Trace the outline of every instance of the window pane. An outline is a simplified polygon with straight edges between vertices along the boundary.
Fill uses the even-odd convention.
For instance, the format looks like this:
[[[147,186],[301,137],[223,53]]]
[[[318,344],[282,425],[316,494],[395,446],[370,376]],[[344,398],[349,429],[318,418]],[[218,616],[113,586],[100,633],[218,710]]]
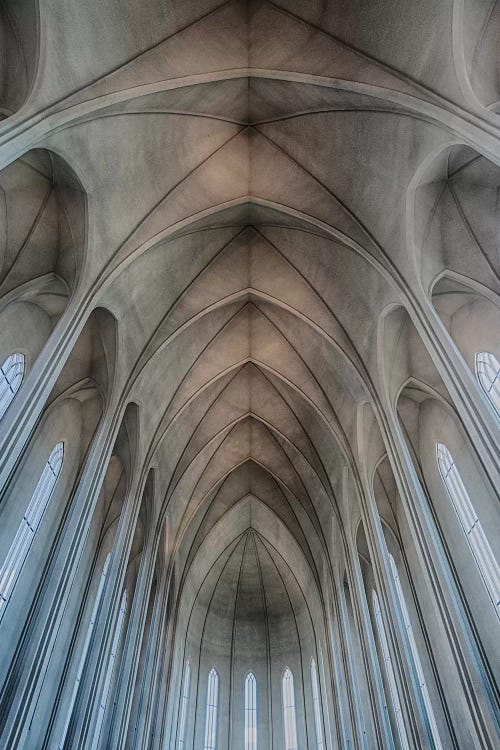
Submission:
[[[25,367],[25,358],[23,354],[19,353],[14,353],[7,358],[0,367],[0,419],[2,418],[10,404],[13,400],[22,383]]]
[[[297,735],[296,722],[295,701],[293,676],[291,670],[287,667],[284,672],[282,681],[283,706],[285,738],[285,750],[297,750]]]
[[[498,616],[500,617],[500,572],[497,562],[466,489],[454,460],[446,446],[441,443],[437,443],[437,461],[440,472],[462,527],[468,543],[479,569]]]
[[[219,680],[217,671],[213,667],[209,674],[208,679],[207,704],[206,711],[205,738],[205,742],[204,746],[205,750],[216,750],[217,722],[218,694],[218,686]]]
[[[500,416],[500,364],[497,359],[492,353],[486,352],[478,352],[476,355],[476,372],[480,384],[496,414]]]
[[[257,750],[257,707],[256,684],[255,676],[250,672],[245,679],[245,727],[244,744],[245,750]]]
[[[185,668],[183,684],[183,689],[181,698],[178,745],[179,749],[184,748],[187,717],[189,697],[191,668],[189,662],[187,662]]]
[[[322,720],[319,687],[318,675],[316,663],[314,659],[311,660],[311,678],[313,701],[315,725],[316,737],[316,743],[318,750],[323,750],[324,745],[323,738]]]
[[[0,570],[0,620],[5,611],[16,582],[27,556],[35,535],[51,496],[60,473],[63,461],[64,451],[63,443],[58,443],[52,451],[41,475],[4,562]]]

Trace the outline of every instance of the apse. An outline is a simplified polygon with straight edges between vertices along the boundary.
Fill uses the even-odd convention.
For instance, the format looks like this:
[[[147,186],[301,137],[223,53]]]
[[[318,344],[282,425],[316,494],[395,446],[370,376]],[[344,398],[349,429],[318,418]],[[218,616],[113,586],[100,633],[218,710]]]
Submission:
[[[32,750],[495,750],[500,746],[499,661],[500,313],[499,246],[500,134],[498,115],[498,1],[323,0],[147,0],[128,4],[107,0],[7,0],[0,11],[0,749]]]

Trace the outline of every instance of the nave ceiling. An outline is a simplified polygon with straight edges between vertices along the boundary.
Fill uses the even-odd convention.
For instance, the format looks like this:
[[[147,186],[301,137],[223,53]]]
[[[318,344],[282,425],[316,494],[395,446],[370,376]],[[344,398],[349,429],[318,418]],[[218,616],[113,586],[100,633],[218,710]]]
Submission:
[[[33,343],[33,359],[68,310],[74,315],[75,356],[59,375],[49,401],[85,382],[95,389],[103,414],[116,410],[116,453],[129,481],[150,488],[140,517],[148,533],[161,537],[162,562],[169,570],[177,598],[176,617],[188,642],[193,621],[210,619],[221,590],[232,585],[218,569],[240,575],[250,600],[266,610],[262,576],[283,604],[283,617],[315,617],[325,608],[325,581],[343,576],[343,549],[355,538],[361,510],[351,498],[384,473],[386,406],[398,404],[412,445],[420,439],[415,408],[430,395],[446,406],[454,397],[427,350],[434,345],[425,315],[452,330],[453,301],[475,289],[491,297],[498,293],[498,73],[491,61],[499,13],[478,2],[268,2],[164,2],[149,0],[128,5],[112,2],[5,2],[3,32],[11,62],[3,79],[4,120],[0,127],[2,212],[7,227],[0,251],[0,297],[29,307],[41,339]],[[384,514],[397,531],[397,489],[386,479]],[[253,616],[236,594],[230,621]]]

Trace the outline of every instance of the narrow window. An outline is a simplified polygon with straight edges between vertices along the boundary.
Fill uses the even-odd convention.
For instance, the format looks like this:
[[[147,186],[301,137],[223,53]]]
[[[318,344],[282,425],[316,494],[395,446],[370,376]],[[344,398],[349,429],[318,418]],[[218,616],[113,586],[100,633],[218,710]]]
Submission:
[[[2,418],[14,398],[22,383],[25,367],[25,358],[23,354],[19,353],[13,353],[6,359],[0,367],[0,419]]]
[[[181,700],[179,725],[178,746],[179,750],[183,749],[185,745],[185,738],[189,698],[191,671],[190,662],[188,661],[185,666],[184,675],[183,686]]]
[[[123,627],[126,613],[127,603],[127,593],[125,589],[122,594],[119,613],[116,624],[109,661],[107,666],[103,688],[99,705],[95,733],[96,740],[99,739],[104,720],[107,702],[116,665]]]
[[[428,719],[435,748],[439,750],[442,747],[430,697],[426,686],[425,679],[416,644],[399,576],[393,556],[389,552],[389,560],[401,613],[408,639],[415,669],[416,675],[418,680],[423,701]]]
[[[252,672],[247,675],[245,682],[245,725],[244,746],[245,750],[257,750],[257,708],[256,679]]]
[[[63,443],[58,443],[52,451],[44,468],[4,562],[0,570],[0,620],[5,611],[14,587],[25,561],[45,510],[54,489],[62,467],[64,450]]]
[[[404,750],[409,750],[409,746],[400,703],[395,675],[389,650],[388,643],[377,594],[374,589],[372,595],[375,620],[386,675],[389,685],[390,695],[401,745]]]
[[[205,737],[204,750],[216,750],[217,730],[218,693],[219,685],[219,678],[216,669],[212,668],[209,674],[208,679],[207,704],[206,709]]]
[[[488,399],[496,414],[500,417],[500,364],[497,359],[492,353],[486,352],[478,352],[475,358],[477,378]]]
[[[498,616],[500,617],[500,573],[496,560],[466,489],[456,465],[447,447],[441,443],[437,443],[437,461],[440,472],[470,547]]]
[[[288,666],[283,673],[282,684],[282,688],[285,743],[285,750],[297,750],[297,734],[296,721],[295,700],[293,675]]]
[[[314,714],[316,737],[316,745],[319,750],[323,750],[324,746],[323,737],[322,720],[320,699],[318,673],[316,663],[313,658],[311,661],[311,678]]]
[[[67,712],[66,720],[61,740],[59,744],[59,750],[63,749],[70,723],[79,688],[84,670],[87,656],[101,601],[107,574],[110,558],[110,553],[106,558],[100,579],[99,584],[86,635],[80,657],[79,665],[71,699]]]

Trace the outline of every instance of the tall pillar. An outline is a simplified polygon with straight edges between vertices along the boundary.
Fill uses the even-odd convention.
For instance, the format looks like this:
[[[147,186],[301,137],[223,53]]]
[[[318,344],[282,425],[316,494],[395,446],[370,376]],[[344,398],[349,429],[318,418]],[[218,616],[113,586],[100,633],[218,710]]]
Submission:
[[[383,438],[398,490],[422,569],[428,579],[434,614],[438,617],[445,641],[449,647],[453,666],[457,674],[455,699],[462,703],[461,715],[466,722],[475,748],[494,750],[500,743],[500,735],[495,716],[495,708],[490,697],[495,693],[490,688],[484,689],[488,671],[483,663],[480,646],[476,641],[451,570],[448,564],[430,506],[421,485],[397,416],[391,405],[387,404],[385,410],[387,417],[381,425]]]
[[[112,410],[108,409],[104,414],[88,454],[81,477],[72,499],[68,504],[68,511],[61,524],[60,532],[55,542],[44,580],[50,579],[50,586],[42,586],[32,605],[27,627],[21,635],[16,654],[16,660],[11,667],[2,688],[1,699],[2,713],[6,718],[1,738],[9,748],[21,747],[30,730],[31,718],[43,689],[54,693],[54,685],[45,685],[45,678],[51,658],[63,658],[64,654],[55,654],[57,639],[64,624],[65,611],[79,563],[82,557],[115,437],[116,426],[112,416]],[[16,687],[14,691],[10,683],[15,680]]]

